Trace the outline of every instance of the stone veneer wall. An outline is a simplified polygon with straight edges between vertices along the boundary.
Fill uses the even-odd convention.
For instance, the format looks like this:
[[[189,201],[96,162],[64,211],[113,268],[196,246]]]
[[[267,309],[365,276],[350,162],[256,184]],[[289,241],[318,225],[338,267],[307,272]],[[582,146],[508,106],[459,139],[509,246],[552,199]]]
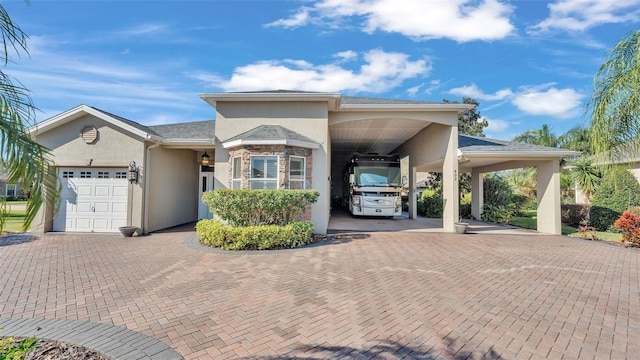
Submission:
[[[229,160],[228,187],[232,188],[233,159],[238,156],[242,157],[241,164],[242,171],[241,176],[241,189],[249,189],[250,171],[250,156],[255,155],[277,155],[279,162],[279,172],[278,181],[279,189],[288,189],[289,180],[290,156],[297,156],[305,158],[305,189],[312,189],[312,150],[304,148],[281,145],[247,145],[235,148],[229,150]],[[305,211],[304,220],[311,220],[311,208],[309,205]]]

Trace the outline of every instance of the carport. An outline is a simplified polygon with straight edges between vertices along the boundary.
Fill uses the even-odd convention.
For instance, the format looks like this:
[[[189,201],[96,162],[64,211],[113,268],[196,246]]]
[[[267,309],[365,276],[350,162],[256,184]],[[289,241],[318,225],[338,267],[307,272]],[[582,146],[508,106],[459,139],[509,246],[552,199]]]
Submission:
[[[343,184],[341,173],[350,155],[355,152],[384,154],[397,153],[402,157],[409,157],[409,219],[417,219],[416,172],[442,172],[443,186],[443,217],[440,227],[441,231],[454,232],[454,224],[459,218],[459,189],[458,180],[460,172],[469,172],[472,176],[472,216],[479,220],[482,211],[483,203],[482,173],[533,166],[538,170],[538,232],[554,234],[561,234],[560,206],[560,160],[565,157],[578,155],[575,151],[502,141],[478,137],[458,135],[457,121],[459,115],[474,107],[467,104],[437,103],[386,99],[378,99],[342,96],[338,108],[329,112],[329,123],[331,146],[331,197],[340,195]]]

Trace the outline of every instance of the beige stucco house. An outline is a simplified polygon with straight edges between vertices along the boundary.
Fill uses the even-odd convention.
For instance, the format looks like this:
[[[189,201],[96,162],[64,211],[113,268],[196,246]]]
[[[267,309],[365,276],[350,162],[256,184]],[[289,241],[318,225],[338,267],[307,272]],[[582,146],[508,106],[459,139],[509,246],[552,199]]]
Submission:
[[[201,94],[201,98],[212,106],[214,120],[153,126],[147,126],[89,106],[81,105],[41,122],[31,130],[37,141],[51,149],[63,189],[59,209],[44,207],[33,225],[36,231],[112,232],[125,225],[137,226],[146,233],[212,216],[201,201],[202,192],[217,188],[312,188],[320,191],[319,201],[312,205],[310,217],[316,232],[325,233],[329,226],[332,196],[340,193],[342,168],[353,152],[386,154],[397,153],[409,159],[409,191],[415,193],[414,179],[417,171],[442,172],[444,205],[443,230],[453,232],[458,216],[458,174],[471,171],[473,182],[473,215],[479,218],[482,208],[482,173],[526,166],[538,167],[538,230],[547,233],[560,234],[560,205],[559,158],[576,154],[567,150],[540,147],[458,135],[457,120],[459,115],[471,109],[471,105],[342,96],[341,94],[286,91],[250,92]],[[410,196],[410,217],[416,218],[416,196]]]

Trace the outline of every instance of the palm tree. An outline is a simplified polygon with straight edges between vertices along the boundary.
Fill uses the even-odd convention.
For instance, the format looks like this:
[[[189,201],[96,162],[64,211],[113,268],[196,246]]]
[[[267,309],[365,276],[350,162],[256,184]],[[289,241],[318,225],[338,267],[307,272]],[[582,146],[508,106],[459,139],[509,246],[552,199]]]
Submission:
[[[597,168],[592,165],[591,161],[587,158],[581,158],[571,166],[571,176],[577,185],[583,192],[588,203],[590,203],[593,195],[598,188],[601,180],[601,175]]]
[[[609,155],[610,157],[625,156],[638,150],[638,140],[640,136],[640,86],[640,30],[636,30],[619,41],[608,53],[604,62],[596,73],[593,82],[594,89],[586,107],[586,114],[591,113],[590,127],[592,132],[592,146],[594,154],[607,154],[612,148],[617,146],[625,150]]]
[[[558,146],[562,148],[574,150],[582,152],[582,156],[583,155],[587,156],[591,154],[591,150],[590,133],[589,128],[584,127],[579,125],[572,128],[558,138]]]
[[[541,129],[532,129],[528,130],[521,134],[513,138],[513,142],[518,142],[536,145],[551,147],[557,147],[559,142],[558,137],[552,132],[547,124],[543,124]]]
[[[8,182],[21,182],[23,186],[30,189],[30,195],[27,202],[26,216],[23,228],[27,230],[44,201],[54,204],[59,193],[56,180],[50,170],[53,163],[48,149],[34,141],[29,134],[29,126],[35,124],[35,116],[36,108],[33,103],[28,90],[9,76],[0,67],[0,160],[8,173]],[[0,5],[0,34],[3,46],[0,52],[0,62],[5,66],[9,63],[14,52],[18,55],[23,51],[28,54],[26,42],[27,36],[11,19],[2,5]]]

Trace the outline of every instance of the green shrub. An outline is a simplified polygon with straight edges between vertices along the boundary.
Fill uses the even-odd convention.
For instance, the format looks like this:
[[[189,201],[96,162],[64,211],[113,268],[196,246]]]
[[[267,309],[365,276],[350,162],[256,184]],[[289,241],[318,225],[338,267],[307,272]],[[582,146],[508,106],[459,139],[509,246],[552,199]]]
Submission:
[[[589,206],[584,204],[561,204],[561,219],[562,223],[572,227],[577,227],[587,220],[589,216]]]
[[[217,217],[226,221],[233,226],[280,225],[285,225],[289,223],[302,220],[306,206],[316,202],[319,196],[318,190],[244,190],[218,189],[203,194],[203,200]]]
[[[640,205],[640,185],[634,176],[625,169],[622,168],[609,170],[605,173],[598,189],[595,193],[592,200],[589,215],[590,224],[599,231],[606,231],[623,212],[625,210],[631,207]]]
[[[513,204],[499,205],[498,206],[489,204],[485,204],[483,207],[483,213],[481,214],[481,218],[483,221],[497,223],[506,224],[510,224],[514,215],[515,211],[515,207]]]
[[[33,351],[38,349],[37,343],[37,339],[33,337],[27,338],[21,340],[17,340],[11,336],[7,338],[0,338],[0,360],[16,360],[25,359],[29,352]]]
[[[418,202],[417,207],[418,215],[429,218],[442,218],[443,214],[443,202],[441,190],[437,189],[427,189],[423,191],[421,198]]]
[[[484,204],[494,206],[494,207],[507,206],[513,203],[513,191],[510,185],[503,178],[496,174],[492,174],[484,177],[483,182],[483,194]]]
[[[308,222],[292,222],[284,226],[274,225],[264,225],[240,227],[234,227],[226,225],[214,219],[205,219],[199,221],[196,225],[196,231],[203,244],[227,250],[261,250],[293,248],[305,245],[311,243],[313,232],[313,225]]]

